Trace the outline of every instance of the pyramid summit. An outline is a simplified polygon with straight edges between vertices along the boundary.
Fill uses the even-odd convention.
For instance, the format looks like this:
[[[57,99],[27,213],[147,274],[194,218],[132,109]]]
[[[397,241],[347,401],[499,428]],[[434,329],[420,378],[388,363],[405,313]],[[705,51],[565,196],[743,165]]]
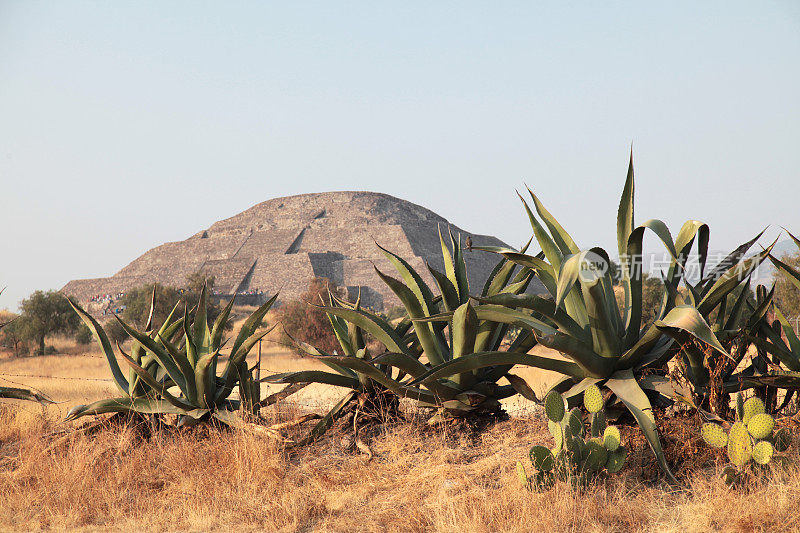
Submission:
[[[245,293],[244,301],[280,292],[280,301],[296,300],[305,292],[311,277],[326,277],[346,288],[350,299],[360,292],[363,304],[377,310],[388,309],[401,303],[375,273],[373,264],[386,273],[393,273],[394,269],[379,249],[376,243],[404,258],[434,288],[435,284],[425,262],[438,270],[444,269],[438,233],[440,227],[444,235],[448,227],[463,244],[469,235],[474,246],[507,246],[495,237],[473,234],[451,225],[444,218],[421,206],[386,194],[370,192],[326,192],[276,198],[258,204],[234,216],[220,221],[182,241],[165,243],[150,250],[110,277],[70,281],[61,291],[84,302],[100,295],[122,293],[132,288],[155,282],[181,288],[189,275],[199,271],[216,278],[215,290],[222,297]],[[472,293],[479,292],[498,259],[494,254],[466,251],[465,256]]]

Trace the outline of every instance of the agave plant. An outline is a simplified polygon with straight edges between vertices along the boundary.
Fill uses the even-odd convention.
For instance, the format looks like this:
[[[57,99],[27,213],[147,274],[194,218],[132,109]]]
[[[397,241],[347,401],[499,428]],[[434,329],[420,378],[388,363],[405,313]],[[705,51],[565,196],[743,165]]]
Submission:
[[[780,363],[784,368],[780,368],[775,364],[769,366],[772,368],[761,368],[759,374],[746,376],[745,383],[753,386],[766,385],[787,389],[784,405],[788,402],[791,397],[800,387],[800,339],[787,318],[777,305],[773,303],[772,308],[775,319],[772,323],[761,322],[758,334],[753,337],[753,341],[757,346],[773,356],[776,363]],[[773,256],[769,258],[777,268],[788,274],[788,279],[800,289],[800,272]],[[800,249],[800,239],[789,233],[791,237]]]
[[[130,368],[127,377],[120,367],[110,341],[102,326],[78,304],[70,299],[70,304],[93,333],[105,355],[120,396],[74,407],[68,414],[67,419],[104,413],[128,413],[162,415],[178,415],[178,425],[184,425],[212,417],[227,423],[231,412],[245,405],[255,412],[262,406],[252,375],[252,370],[247,367],[246,358],[252,347],[271,330],[258,332],[264,317],[276,299],[277,294],[254,312],[244,323],[230,350],[230,354],[221,375],[217,368],[220,351],[224,343],[222,336],[234,302],[233,298],[209,328],[206,310],[207,292],[204,286],[192,320],[187,307],[181,317],[175,318],[180,302],[172,310],[159,329],[153,327],[153,312],[156,294],[154,289],[150,315],[144,331],[139,331],[118,317],[115,317],[132,340],[130,355],[117,343],[119,355]],[[240,399],[231,398],[232,392],[238,384]],[[181,336],[183,341],[178,344],[176,338]]]
[[[537,362],[539,357],[525,354],[536,343],[530,332],[522,332],[511,343],[508,338],[509,324],[495,320],[496,316],[505,314],[503,309],[483,309],[478,313],[470,301],[465,260],[460,244],[451,233],[449,247],[439,233],[445,268],[444,274],[428,266],[441,294],[436,296],[420,275],[402,258],[384,248],[380,248],[403,280],[389,276],[376,268],[376,272],[398,297],[405,307],[406,317],[394,326],[368,310],[332,297],[330,305],[320,307],[327,313],[343,351],[342,355],[325,354],[304,343],[297,343],[301,350],[326,364],[334,372],[312,371],[281,374],[266,379],[281,383],[317,382],[344,387],[351,391],[320,424],[345,405],[352,397],[378,388],[400,397],[413,399],[423,406],[438,408],[439,412],[431,421],[474,414],[496,415],[501,412],[499,401],[520,392],[530,398],[535,397],[523,379],[508,373],[518,357]],[[491,274],[480,294],[485,297],[501,294],[519,294],[525,291],[534,274],[527,268],[518,269],[512,262],[502,258]],[[430,372],[435,365],[455,360],[469,361],[478,354],[492,359],[493,364],[475,368],[465,367],[451,379],[417,379]],[[382,353],[371,355],[362,340],[367,333],[382,345]],[[560,368],[571,363],[553,360],[554,368]],[[504,342],[510,343],[505,351],[499,351]],[[497,383],[503,378],[509,381],[508,386]]]
[[[641,428],[665,473],[674,481],[663,454],[648,394],[658,397],[664,390],[673,391],[664,375],[665,364],[678,352],[681,342],[694,339],[729,357],[699,309],[714,309],[740,281],[729,270],[697,294],[682,295],[677,288],[685,273],[689,253],[696,243],[701,256],[707,256],[708,226],[693,220],[685,222],[674,241],[666,224],[658,220],[649,220],[638,226],[634,226],[634,178],[632,157],[617,215],[617,238],[622,273],[620,283],[625,297],[621,310],[615,299],[608,252],[601,248],[581,249],[530,189],[536,215],[520,195],[543,256],[533,256],[505,248],[485,247],[475,248],[500,254],[512,262],[535,272],[550,294],[550,298],[531,295],[501,294],[479,298],[478,315],[486,310],[497,311],[499,305],[506,310],[496,315],[498,320],[514,323],[528,330],[539,344],[558,351],[570,360],[556,369],[550,360],[543,363],[526,357],[512,357],[507,361],[560,371],[566,377],[556,386],[570,401],[592,384],[606,387],[629,409]],[[665,281],[667,293],[655,320],[643,324],[643,309],[641,263],[644,233],[650,230],[663,244],[670,258],[670,266]],[[462,361],[451,361],[442,364],[417,380],[445,377],[463,371]],[[472,367],[490,364],[490,357],[480,356],[471,361]]]
[[[762,326],[772,302],[774,291],[768,291],[762,286],[758,286],[755,304],[751,303],[751,275],[768,256],[772,247],[745,259],[745,254],[762,235],[763,231],[742,245],[729,254],[712,269],[706,272],[708,240],[706,236],[698,244],[698,264],[701,278],[695,284],[682,275],[685,289],[678,297],[692,305],[708,324],[725,353],[715,350],[703,343],[697,342],[685,333],[673,330],[667,332],[679,341],[679,356],[684,368],[697,406],[710,409],[725,418],[729,409],[730,393],[748,387],[740,378],[763,370],[767,363],[761,353],[742,371],[736,372],[752,345],[752,338]],[[668,290],[674,294],[678,294],[672,270],[667,277]]]

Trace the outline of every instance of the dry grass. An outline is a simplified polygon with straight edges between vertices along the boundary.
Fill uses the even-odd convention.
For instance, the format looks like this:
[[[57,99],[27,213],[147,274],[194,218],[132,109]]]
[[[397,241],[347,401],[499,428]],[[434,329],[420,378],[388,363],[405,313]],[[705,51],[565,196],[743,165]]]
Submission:
[[[512,399],[506,406],[522,417],[499,423],[480,434],[429,428],[417,421],[384,428],[371,442],[374,460],[342,448],[337,434],[291,454],[272,440],[246,433],[193,430],[176,433],[161,430],[145,440],[135,429],[113,426],[91,435],[76,433],[65,439],[56,434],[65,427],[60,421],[72,405],[106,397],[114,392],[102,354],[92,351],[79,354],[26,358],[0,357],[0,378],[40,389],[61,403],[43,410],[31,403],[7,402],[0,405],[0,530],[65,529],[100,530],[205,530],[220,529],[290,531],[751,531],[800,530],[800,473],[795,469],[774,474],[746,489],[729,490],[718,477],[723,458],[698,442],[694,421],[662,420],[666,452],[690,491],[674,492],[659,482],[658,470],[638,430],[623,431],[632,455],[624,472],[581,493],[562,483],[544,493],[527,493],[517,482],[514,467],[531,445],[551,443],[539,410],[522,399]],[[317,362],[295,358],[278,345],[264,343],[264,372],[317,368]],[[318,410],[343,394],[331,388],[309,386],[297,402]],[[527,379],[539,394],[546,390],[554,376],[528,369],[514,371]],[[275,420],[298,414],[298,403],[270,409],[269,417]],[[791,452],[795,465],[799,461],[794,447]]]
[[[670,492],[666,487],[634,475],[636,464],[623,475],[602,482],[585,492],[576,492],[563,483],[542,494],[521,490],[514,473],[515,461],[524,457],[531,443],[546,442],[544,422],[539,418],[501,422],[479,436],[431,429],[415,422],[386,429],[372,440],[373,460],[341,450],[336,435],[290,455],[273,442],[242,432],[193,431],[176,434],[161,432],[144,441],[131,428],[110,427],[93,436],[78,436],[55,445],[46,435],[54,425],[43,416],[7,408],[0,413],[0,527],[5,530],[53,529],[196,530],[222,529],[284,531],[770,531],[799,529],[800,475],[795,469],[754,484],[750,490],[729,490],[712,471],[684,472],[690,492]]]

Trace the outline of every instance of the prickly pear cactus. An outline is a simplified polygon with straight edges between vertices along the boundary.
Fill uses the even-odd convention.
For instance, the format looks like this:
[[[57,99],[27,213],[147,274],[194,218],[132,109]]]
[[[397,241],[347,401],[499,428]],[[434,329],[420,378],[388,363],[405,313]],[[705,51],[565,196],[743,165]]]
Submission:
[[[548,488],[557,479],[563,479],[577,486],[583,486],[603,472],[616,473],[622,468],[627,457],[627,450],[621,444],[621,436],[618,428],[606,425],[602,395],[597,385],[592,385],[584,391],[584,405],[592,417],[588,433],[581,410],[577,408],[567,412],[564,397],[552,390],[543,401],[548,419],[548,428],[554,439],[554,447],[535,446],[528,452],[535,474],[529,477],[522,462],[517,464],[517,474],[521,483],[528,488]]]
[[[583,399],[586,410],[592,413],[597,413],[603,409],[603,398],[600,390],[594,383],[585,390]]]
[[[705,423],[701,430],[701,434],[706,443],[717,448],[727,447],[727,453],[730,463],[722,472],[723,479],[729,484],[741,483],[746,477],[748,467],[753,463],[764,466],[777,459],[786,459],[775,455],[775,451],[781,452],[788,449],[791,438],[788,428],[783,428],[773,433],[775,422],[773,417],[765,413],[764,404],[759,398],[754,397],[744,400],[740,392],[736,397],[736,419],[727,433],[721,425],[714,423]]]

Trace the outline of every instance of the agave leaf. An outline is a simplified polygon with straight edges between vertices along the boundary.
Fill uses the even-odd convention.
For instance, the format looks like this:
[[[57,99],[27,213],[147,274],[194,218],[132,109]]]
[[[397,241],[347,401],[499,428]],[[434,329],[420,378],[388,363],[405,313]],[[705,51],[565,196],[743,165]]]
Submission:
[[[344,355],[354,356],[358,348],[352,345],[348,333],[347,322],[340,318],[327,312],[326,315],[332,327],[335,336],[342,350]]]
[[[92,332],[95,338],[100,344],[109,365],[115,383],[120,391],[127,396],[130,388],[129,382],[122,371],[117,361],[111,344],[106,333],[100,324],[78,304],[70,298],[67,298],[68,302]]]
[[[238,354],[242,345],[255,334],[256,330],[261,326],[265,316],[278,297],[278,292],[249,316],[242,326],[238,335],[231,348],[231,358]]]
[[[213,371],[215,362],[220,354],[218,350],[212,353],[201,356],[195,368],[195,379],[197,390],[197,400],[208,409],[213,409],[220,398],[217,394],[216,385],[216,376]]]
[[[633,230],[627,239],[625,253],[620,256],[622,263],[622,278],[621,282],[625,296],[624,321],[625,327],[625,345],[630,346],[638,340],[640,334],[642,318],[642,286],[643,278],[642,265],[640,260],[643,250],[643,241],[645,230],[650,229],[662,241],[673,258],[673,265],[677,254],[669,229],[662,221],[653,219],[647,221]]]
[[[211,333],[211,345],[215,349],[222,345],[222,336],[235,300],[235,295],[234,295],[216,319],[213,325]]]
[[[614,374],[605,384],[626,406],[635,418],[656,457],[657,462],[672,483],[677,485],[679,483],[672,474],[661,447],[654,416],[652,412],[652,407],[646,395],[637,382],[631,370],[623,370]]]
[[[331,355],[320,352],[317,348],[309,344],[294,338],[284,329],[284,332],[294,345],[298,349],[308,355],[315,356],[323,356],[320,360],[333,370],[343,375],[355,378],[356,374],[351,370],[326,362],[324,356]]]
[[[291,383],[279,391],[276,392],[259,401],[257,406],[260,408],[272,405],[303,389],[309,383]]]
[[[436,312],[436,309],[433,303],[434,296],[430,289],[417,272],[409,263],[399,256],[382,247],[376,243],[378,247],[401,275],[404,281],[417,298],[424,311],[429,314]]]
[[[745,299],[745,303],[751,310],[751,314],[745,328],[750,330],[755,329],[771,307],[775,307],[773,304],[773,297],[776,288],[774,284],[771,289],[758,304],[754,310]]]
[[[462,303],[462,295],[460,291],[458,278],[456,272],[454,261],[449,249],[446,244],[442,235],[440,226],[438,226],[439,237],[445,270],[445,274],[458,294],[459,303]]]
[[[220,398],[225,398],[230,394],[235,383],[239,365],[245,361],[247,355],[254,345],[265,336],[271,332],[276,326],[274,326],[263,332],[249,336],[239,348],[235,352],[231,351],[231,355],[229,357],[222,374],[223,386],[217,388],[216,398],[218,403]]]
[[[162,345],[179,369],[181,374],[185,380],[186,386],[184,394],[191,403],[198,403],[197,388],[195,378],[195,371],[190,362],[187,355],[178,350],[173,343],[158,334],[158,339]],[[185,324],[183,320],[180,323]]]
[[[584,371],[576,364],[569,361],[527,354],[500,352],[484,352],[471,354],[446,362],[431,369],[421,376],[416,377],[409,385],[414,385],[436,379],[445,378],[460,373],[498,365],[524,365],[553,371],[577,378],[584,378]]]
[[[548,335],[538,335],[534,332],[537,342],[545,347],[553,349],[568,356],[583,369],[583,373],[587,374],[592,377],[602,378],[607,377],[614,369],[616,361],[616,357],[605,357],[595,352],[591,346],[575,338],[559,332]]]
[[[697,309],[701,314],[706,315],[712,311],[720,302],[722,298],[726,297],[729,293],[745,280],[769,255],[775,243],[773,242],[770,246],[758,254],[737,264],[729,269],[716,280],[707,291],[697,305]]]
[[[800,271],[797,270],[771,255],[769,257],[775,267],[784,272],[788,275],[790,281],[800,290]]]
[[[48,397],[41,393],[22,388],[0,386],[0,398],[35,401],[44,405],[47,404],[51,404],[55,403]]]
[[[735,328],[739,321],[740,321],[745,307],[744,304],[750,291],[751,279],[749,276],[744,284],[731,309],[730,313],[726,314],[721,306],[718,315],[718,323],[721,323],[721,330],[731,330]],[[727,302],[727,298],[722,300],[722,306],[725,306]]]
[[[446,275],[436,270],[428,264],[428,268],[437,284],[442,295],[442,300],[445,310],[451,312],[460,305],[458,293],[455,287]]]
[[[474,351],[478,325],[478,315],[468,301],[454,311],[452,325],[452,354],[453,358],[460,357],[468,354]],[[440,364],[435,362],[431,364]]]
[[[358,389],[360,383],[358,379],[353,377],[319,370],[309,370],[305,371],[289,372],[276,374],[261,378],[260,382],[275,383],[286,383],[290,384],[301,383],[316,383],[348,388],[354,389]]]
[[[655,324],[658,329],[666,333],[681,342],[686,340],[686,334],[706,344],[716,350],[724,356],[731,357],[714,334],[698,310],[690,306],[678,306],[671,310],[663,319],[656,322]]]
[[[157,343],[147,335],[139,332],[130,326],[117,316],[114,316],[123,328],[130,336],[141,344],[155,357],[159,364],[187,397],[190,396],[186,379],[170,355],[161,344]]]
[[[141,366],[136,363],[134,359],[124,352],[118,343],[118,348],[122,356],[139,378],[151,388],[153,392],[162,397],[171,404],[181,409],[190,411],[198,407],[178,398],[168,392],[169,385],[163,382],[159,382]]]
[[[772,340],[763,339],[757,336],[752,338],[753,343],[758,347],[763,349],[777,358],[784,365],[792,371],[800,371],[800,359],[793,353],[781,342],[776,342]]]
[[[207,288],[204,282],[197,306],[192,331],[192,337],[193,343],[198,355],[204,355],[211,352],[211,333],[208,326],[207,317]]]
[[[156,289],[157,285],[154,283],[153,288],[148,316],[144,330],[148,332],[152,331],[153,327],[153,322],[155,309],[156,297]]]
[[[386,352],[372,359],[371,363],[376,364],[382,364],[397,368],[403,372],[413,377],[421,376],[427,372],[429,368],[414,358],[402,353],[396,353]]]
[[[294,446],[303,446],[321,437],[331,426],[341,412],[357,394],[355,390],[354,390],[347,393],[314,427],[306,437],[296,443]]]
[[[611,357],[618,357],[621,351],[620,343],[622,339],[621,323],[613,294],[608,286],[608,290],[604,287],[603,278],[583,283],[583,296],[592,334],[594,352],[602,356]]]
[[[538,402],[539,400],[536,396],[533,390],[523,378],[509,373],[509,374],[504,375],[516,393],[518,393],[525,398],[531,401]]]
[[[134,399],[124,397],[100,400],[88,405],[78,405],[71,409],[66,418],[67,421],[76,419],[82,416],[103,414],[113,412],[118,412],[122,413],[127,412],[143,414],[169,414],[186,415],[196,418],[200,418],[209,412],[205,409],[197,409],[188,412],[169,403],[163,400],[157,400],[149,398],[142,398]]]
[[[800,359],[800,340],[795,333],[794,329],[785,316],[776,305],[774,308],[774,313],[787,340],[790,350],[794,354]]]
[[[508,294],[502,293],[486,298],[478,299],[482,304],[497,305],[513,309],[521,308],[531,310],[543,315],[549,320],[553,322],[560,330],[572,336],[587,342],[591,339],[586,330],[580,327],[566,312],[563,308],[557,307],[552,299],[546,299],[539,296],[526,294]]]
[[[353,310],[341,308],[335,308],[319,306],[315,306],[327,312],[335,315],[355,324],[370,334],[383,344],[389,351],[404,353],[412,355],[401,338],[394,331],[389,324],[370,313],[360,310]]]
[[[514,263],[503,257],[495,266],[485,282],[481,295],[483,297],[488,297],[499,293],[507,284],[516,267]],[[525,254],[532,241],[531,237],[518,253]]]
[[[370,363],[358,358],[348,357],[329,356],[337,364],[353,369],[359,374],[367,376],[400,397],[408,397],[413,399],[435,404],[438,403],[437,397],[440,396],[444,399],[451,399],[460,391],[454,388],[452,389],[435,384],[431,384],[437,395],[414,389],[391,378]]]
[[[549,229],[554,241],[560,249],[562,255],[575,254],[580,251],[574,241],[566,231],[543,205],[536,195],[528,187],[528,191],[533,201],[536,209],[539,216],[545,223]]]
[[[676,283],[677,279],[672,278],[672,276],[682,276],[689,252],[695,240],[697,241],[698,253],[698,260],[701,268],[700,277],[704,277],[704,270],[707,258],[709,238],[709,228],[707,224],[694,220],[689,220],[683,224],[675,239],[675,248],[678,253],[677,259],[670,268],[671,280]]]
[[[718,279],[725,272],[736,266],[745,254],[759,238],[763,235],[767,228],[765,228],[751,240],[742,244],[733,251],[715,266],[704,279],[704,284],[709,283],[706,287],[710,286],[710,283]]]
[[[400,281],[390,276],[383,274],[376,266],[374,269],[378,275],[398,297],[405,307],[408,314],[412,321],[417,318],[424,318],[428,316],[417,298],[414,296],[413,291]],[[445,360],[430,325],[424,323],[419,325],[415,324],[415,330],[418,339],[423,348],[425,354],[433,364],[439,364]],[[387,348],[394,349],[387,346]]]
[[[499,252],[506,258],[517,265],[528,268],[534,271],[539,279],[545,287],[547,291],[551,296],[555,297],[557,291],[556,272],[553,267],[541,258],[510,251],[502,251],[502,248],[498,248]],[[473,250],[493,251],[491,247],[473,247]]]
[[[448,231],[450,237],[450,241],[453,249],[453,268],[455,273],[456,287],[458,291],[461,304],[466,303],[470,297],[468,280],[466,270],[466,264],[463,255],[463,251],[460,245],[460,235],[457,243],[449,226]]]
[[[626,180],[623,191],[618,210],[617,221],[617,231],[618,251],[620,258],[628,254],[628,240],[633,230],[634,220],[634,192],[635,188],[634,177],[633,154],[631,149],[629,164]]]
[[[744,390],[748,388],[768,386],[792,390],[800,390],[800,372],[794,371],[773,371],[762,375],[744,376],[739,376],[737,380],[725,384],[727,389],[734,391]]]

